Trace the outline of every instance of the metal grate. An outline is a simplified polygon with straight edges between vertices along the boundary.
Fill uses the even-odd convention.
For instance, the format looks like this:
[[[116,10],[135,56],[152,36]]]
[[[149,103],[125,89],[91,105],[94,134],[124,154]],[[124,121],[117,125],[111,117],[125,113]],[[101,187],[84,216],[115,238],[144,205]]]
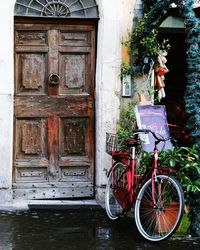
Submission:
[[[98,18],[98,8],[96,4],[95,0],[17,0],[15,4],[15,16],[30,16],[35,17],[33,16],[47,17],[68,18]]]

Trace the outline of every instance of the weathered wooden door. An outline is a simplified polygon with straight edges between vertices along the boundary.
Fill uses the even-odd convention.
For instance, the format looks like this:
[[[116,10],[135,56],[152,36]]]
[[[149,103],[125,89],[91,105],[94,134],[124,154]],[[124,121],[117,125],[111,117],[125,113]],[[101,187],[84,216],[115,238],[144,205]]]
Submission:
[[[32,199],[64,198],[75,197],[93,197],[94,183],[94,89],[95,55],[95,25],[91,23],[78,24],[78,23],[65,24],[49,22],[35,23],[24,23],[19,21],[15,25],[15,104],[14,108],[15,122],[14,153],[14,176],[13,187],[14,197],[21,197]]]

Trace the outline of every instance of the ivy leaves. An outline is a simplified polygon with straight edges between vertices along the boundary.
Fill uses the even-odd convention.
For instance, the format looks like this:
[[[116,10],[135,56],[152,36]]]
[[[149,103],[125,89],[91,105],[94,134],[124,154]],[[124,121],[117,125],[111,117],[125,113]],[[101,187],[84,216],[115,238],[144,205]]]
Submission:
[[[143,19],[141,19],[138,23],[136,28],[132,33],[130,37],[131,42],[130,42],[132,50],[133,58],[135,59],[135,63],[136,65],[143,64],[143,61],[145,57],[150,57],[154,59],[155,60],[160,53],[160,51],[169,51],[170,47],[169,41],[165,39],[160,43],[158,41],[158,28],[160,23],[160,19],[156,20],[152,19],[152,17],[151,12],[149,13],[144,15]],[[151,20],[153,22],[148,22]]]

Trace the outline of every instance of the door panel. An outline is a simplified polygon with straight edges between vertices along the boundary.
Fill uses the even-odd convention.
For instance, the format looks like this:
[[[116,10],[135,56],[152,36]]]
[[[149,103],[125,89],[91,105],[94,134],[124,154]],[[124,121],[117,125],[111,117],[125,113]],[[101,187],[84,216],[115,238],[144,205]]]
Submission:
[[[88,137],[87,133],[89,129],[88,128],[88,119],[84,118],[77,118],[73,119],[69,118],[65,118],[61,120],[62,124],[62,129],[60,135],[60,141],[62,146],[61,151],[61,156],[79,156],[86,155],[86,147],[88,143],[87,141],[86,143],[86,138]]]
[[[14,196],[32,199],[68,197],[84,197],[93,196],[94,186],[94,85],[95,47],[95,24],[73,25],[65,25],[56,23],[34,24],[15,23],[15,132],[14,155]]]
[[[46,66],[47,62],[46,57],[44,53],[18,53],[16,59],[16,63],[18,66],[18,70],[16,76],[17,79],[16,84],[16,94],[29,94],[27,93],[34,94],[45,94],[46,92],[46,87],[45,83],[46,75]]]
[[[29,158],[27,159],[39,157],[45,157],[47,160],[47,143],[46,145],[47,139],[47,125],[45,119],[37,119],[32,120],[28,119],[17,119],[16,124],[17,134],[20,136],[16,137],[21,139],[17,141],[18,149],[16,153],[17,159],[24,159]]]
[[[86,64],[86,55],[82,54],[70,55],[72,54],[61,54],[60,56],[61,66],[62,66],[60,70],[61,79],[61,93],[64,94],[74,94],[87,93],[88,87],[87,89],[85,72],[86,70],[85,66]]]

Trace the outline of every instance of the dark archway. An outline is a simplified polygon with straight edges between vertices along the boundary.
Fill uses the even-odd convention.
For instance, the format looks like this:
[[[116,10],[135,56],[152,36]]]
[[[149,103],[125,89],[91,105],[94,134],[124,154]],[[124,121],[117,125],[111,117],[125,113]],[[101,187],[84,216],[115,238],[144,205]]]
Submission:
[[[161,100],[161,104],[166,106],[168,121],[170,125],[170,133],[173,138],[176,139],[178,146],[192,146],[192,140],[189,135],[189,131],[186,126],[188,117],[185,111],[184,97],[186,89],[187,82],[187,78],[186,74],[187,70],[187,65],[186,60],[187,56],[186,36],[184,20],[180,13],[179,8],[172,8],[168,10],[166,19],[160,24],[158,31],[159,32],[158,41],[161,43],[164,39],[167,40],[170,45],[171,46],[167,56],[167,65],[169,72],[165,76],[165,90],[166,96]]]

